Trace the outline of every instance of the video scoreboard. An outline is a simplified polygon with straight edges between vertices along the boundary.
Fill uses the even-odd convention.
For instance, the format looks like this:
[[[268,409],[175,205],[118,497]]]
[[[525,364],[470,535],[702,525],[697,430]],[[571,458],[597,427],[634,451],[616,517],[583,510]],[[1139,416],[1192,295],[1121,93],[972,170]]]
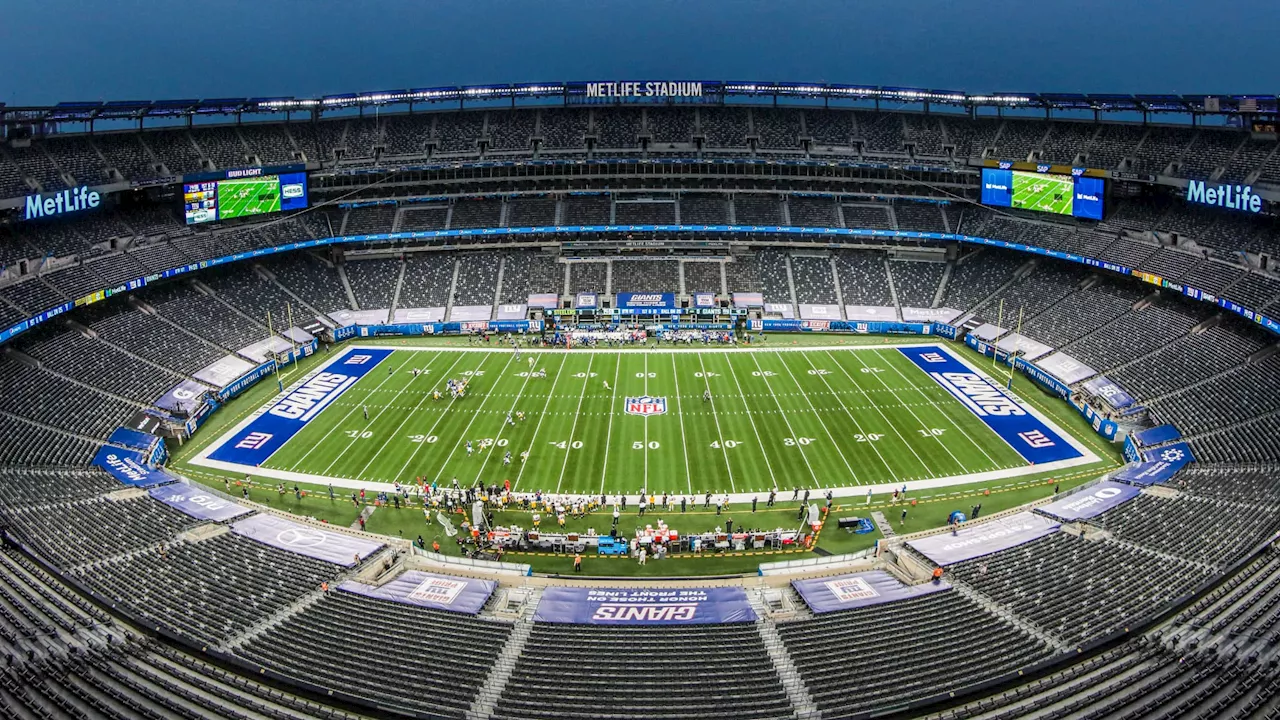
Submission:
[[[983,168],[982,174],[981,202],[986,205],[1024,209],[1097,220],[1103,219],[1105,180],[1073,171],[1069,175],[1052,172],[1047,169],[1034,171],[1006,168]]]
[[[197,224],[304,208],[308,207],[308,192],[306,172],[293,172],[274,174],[262,174],[260,169],[226,171],[222,177],[200,178],[183,184],[184,215],[187,224]]]

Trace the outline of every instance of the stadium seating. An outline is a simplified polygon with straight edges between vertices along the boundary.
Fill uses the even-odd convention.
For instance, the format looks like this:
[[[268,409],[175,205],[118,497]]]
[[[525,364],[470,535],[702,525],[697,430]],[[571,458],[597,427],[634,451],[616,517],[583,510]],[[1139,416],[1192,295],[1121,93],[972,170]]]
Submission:
[[[677,260],[627,260],[613,262],[612,292],[647,292],[668,291],[678,289],[679,283],[678,273],[680,268]]]
[[[685,284],[685,288],[689,293],[700,292],[713,292],[719,295],[722,291],[722,270],[726,264],[718,261],[687,261],[682,263]]]
[[[835,255],[842,299],[846,305],[893,306],[893,298],[889,291],[888,278],[884,256],[880,253],[860,251],[838,251]]]
[[[837,300],[831,269],[831,261],[829,256],[817,256],[793,254],[791,259],[797,302],[804,304],[835,304]]]
[[[469,708],[512,629],[512,624],[379,600],[334,589],[308,608],[264,632],[237,652],[246,659],[296,679],[366,699],[382,708],[460,718]]]
[[[787,269],[788,259],[786,254],[779,250],[766,248],[758,252],[756,258],[759,270],[762,291],[766,303],[779,303],[791,305],[793,301],[792,290],[789,280],[789,273]]]
[[[1050,655],[1053,650],[1042,641],[990,613],[956,591],[944,591],[913,599],[858,609],[826,613],[809,620],[778,623],[778,633],[786,645],[824,718],[846,717],[865,712],[885,710],[921,697],[957,691],[973,683],[976,678],[995,676],[1031,664]],[[924,637],[938,641],[911,642]],[[951,644],[946,638],[964,639]]]
[[[903,307],[931,308],[938,289],[947,267],[945,263],[900,261],[888,263],[899,304]]]
[[[390,309],[391,307],[402,266],[400,259],[380,259],[348,260],[342,265],[359,309],[364,310]]]
[[[550,292],[559,295],[564,289],[564,267],[551,257],[527,251],[515,251],[507,254],[504,259],[501,302],[523,304],[532,293]]]
[[[311,592],[317,592],[321,582],[334,579],[339,566],[274,549],[230,533],[197,542],[174,541],[163,547],[109,558],[88,568],[75,569],[71,575],[119,605],[154,622],[164,624],[200,643],[222,644]]]
[[[459,257],[457,277],[457,285],[453,304],[465,306],[486,306],[494,304],[499,268],[499,264],[486,254],[468,254]],[[441,267],[440,258],[431,264],[436,267]],[[443,273],[436,273],[438,278]]]
[[[683,224],[727,224],[729,219],[727,198],[721,195],[709,194],[687,193],[680,196],[679,203],[680,219]]]
[[[733,257],[732,262],[725,262],[725,279],[730,293],[741,292],[762,292],[761,269],[756,257],[749,255],[738,254]]]
[[[606,288],[608,272],[608,266],[606,262],[575,262],[569,264],[570,271],[568,291],[572,293],[581,292],[604,292]]]
[[[722,713],[726,702],[733,702],[735,718],[783,718],[792,716],[792,708],[753,623],[691,626],[610,627],[536,623],[495,710],[495,719],[594,718],[605,716],[659,718],[701,718]],[[598,658],[608,663],[607,672],[565,670],[583,657]]]

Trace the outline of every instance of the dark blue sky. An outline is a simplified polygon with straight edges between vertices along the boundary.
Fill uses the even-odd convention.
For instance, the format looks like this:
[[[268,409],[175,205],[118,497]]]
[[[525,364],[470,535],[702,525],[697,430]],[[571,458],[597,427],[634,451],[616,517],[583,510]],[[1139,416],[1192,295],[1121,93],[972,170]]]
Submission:
[[[1276,93],[1280,88],[1275,36],[1280,26],[1280,2],[1257,0],[1218,2],[1176,0],[841,0],[758,1],[754,0],[574,0],[233,0],[176,2],[161,0],[44,0],[6,3],[0,27],[0,100],[16,105],[78,100],[290,95],[294,96],[452,84],[585,79],[716,79],[825,81],[989,91]]]

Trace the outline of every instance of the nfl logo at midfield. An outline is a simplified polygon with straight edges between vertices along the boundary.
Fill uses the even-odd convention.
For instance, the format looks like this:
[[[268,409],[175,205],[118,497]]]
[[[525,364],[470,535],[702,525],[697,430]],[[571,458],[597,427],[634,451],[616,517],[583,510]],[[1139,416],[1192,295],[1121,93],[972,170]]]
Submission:
[[[667,401],[665,397],[640,396],[642,397],[629,397],[625,398],[625,409],[626,413],[636,415],[645,416],[665,414],[667,411]]]

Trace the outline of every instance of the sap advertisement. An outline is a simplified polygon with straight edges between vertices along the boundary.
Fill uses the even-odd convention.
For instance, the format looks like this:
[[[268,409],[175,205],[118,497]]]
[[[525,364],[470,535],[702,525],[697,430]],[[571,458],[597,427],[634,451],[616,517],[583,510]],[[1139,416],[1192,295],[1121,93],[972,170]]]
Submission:
[[[984,205],[1032,210],[1095,220],[1103,219],[1105,180],[1098,178],[988,168],[982,170],[982,182],[981,201]]]

